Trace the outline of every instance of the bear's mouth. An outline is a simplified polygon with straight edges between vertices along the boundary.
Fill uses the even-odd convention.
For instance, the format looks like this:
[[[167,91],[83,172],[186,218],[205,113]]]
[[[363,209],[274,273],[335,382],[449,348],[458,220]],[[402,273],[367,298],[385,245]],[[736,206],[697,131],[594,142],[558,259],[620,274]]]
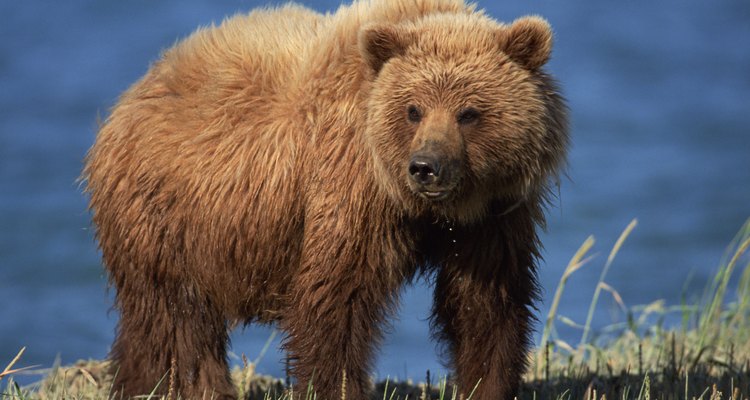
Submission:
[[[427,200],[436,202],[448,199],[452,193],[450,190],[439,190],[433,191],[427,190],[419,191],[419,195],[423,198]]]

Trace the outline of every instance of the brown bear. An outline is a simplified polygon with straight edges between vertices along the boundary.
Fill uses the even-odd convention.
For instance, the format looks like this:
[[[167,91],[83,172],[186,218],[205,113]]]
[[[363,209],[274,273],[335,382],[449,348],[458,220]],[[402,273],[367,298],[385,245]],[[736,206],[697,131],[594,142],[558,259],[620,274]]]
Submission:
[[[535,265],[540,253],[536,230],[543,224],[546,199],[564,161],[568,139],[565,105],[552,78],[542,70],[551,53],[551,29],[543,19],[529,16],[504,25],[458,0],[361,0],[325,16],[292,4],[233,17],[216,27],[202,29],[164,53],[141,80],[124,93],[101,128],[86,161],[84,175],[97,235],[121,316],[111,354],[117,372],[113,388],[125,397],[149,392],[172,390],[183,398],[236,398],[225,360],[229,329],[241,323],[276,323],[282,332],[299,394],[310,381],[319,398],[363,399],[370,387],[369,372],[386,320],[396,308],[400,289],[419,273],[434,277],[432,330],[444,346],[459,389],[466,395],[476,387],[474,399],[512,398],[527,362],[533,304],[537,296]]]

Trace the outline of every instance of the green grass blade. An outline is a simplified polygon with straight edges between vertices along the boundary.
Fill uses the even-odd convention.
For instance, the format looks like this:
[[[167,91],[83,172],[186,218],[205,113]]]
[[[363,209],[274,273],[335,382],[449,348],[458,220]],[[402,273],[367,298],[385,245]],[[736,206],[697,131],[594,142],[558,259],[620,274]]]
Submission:
[[[540,374],[544,366],[544,352],[550,337],[554,321],[556,317],[561,297],[568,279],[570,275],[579,269],[591,259],[591,257],[584,259],[584,257],[595,243],[594,236],[589,236],[580,247],[569,262],[558,284],[545,324],[537,357],[537,375]]]
[[[747,250],[750,246],[750,221],[747,222],[738,234],[733,243],[739,243],[736,248],[728,263],[720,267],[717,276],[718,284],[713,292],[711,300],[700,319],[700,324],[699,328],[700,336],[698,348],[702,348],[705,345],[709,337],[717,338],[721,332],[716,332],[717,327],[721,318],[721,310],[728,284],[735,267],[740,258]],[[732,254],[732,246],[726,254]],[[740,305],[748,299],[740,300]]]
[[[481,383],[482,379],[480,378],[475,385],[471,392],[467,398],[467,400],[470,400],[474,394],[480,383]]]
[[[261,350],[258,355],[253,362],[253,364],[257,365],[263,358],[268,349],[273,341],[277,335],[277,331],[274,329],[269,336]]]
[[[604,280],[611,265],[614,259],[624,242],[637,224],[637,219],[633,219],[624,230],[616,242],[610,253],[602,271],[593,296],[592,301],[590,304],[580,343],[581,346],[587,343],[589,333],[593,316],[602,288],[601,284]]]

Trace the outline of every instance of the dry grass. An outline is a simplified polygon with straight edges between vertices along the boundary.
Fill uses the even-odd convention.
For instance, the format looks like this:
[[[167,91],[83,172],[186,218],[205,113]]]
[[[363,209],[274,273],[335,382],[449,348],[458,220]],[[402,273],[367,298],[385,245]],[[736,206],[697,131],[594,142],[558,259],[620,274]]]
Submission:
[[[587,239],[571,260],[560,280],[545,323],[540,347],[529,355],[530,365],[519,399],[566,399],[681,400],[699,399],[712,400],[725,399],[738,400],[750,398],[750,263],[740,268],[750,245],[750,220],[748,220],[730,245],[711,284],[707,288],[701,300],[693,304],[668,306],[661,299],[646,305],[626,309],[618,293],[605,280],[618,252],[636,225],[635,220],[626,228],[612,249],[601,271],[585,323],[580,325],[558,313],[566,284],[571,275],[592,264],[593,257],[588,255],[595,243],[593,236]],[[0,398],[12,400],[118,399],[112,391],[107,361],[80,361],[74,365],[35,372],[44,379],[24,388],[13,382],[13,374],[28,373],[29,367],[13,368],[22,358],[23,348],[0,374]],[[250,363],[243,356],[243,366],[234,368],[232,376],[242,399],[286,400],[300,395],[288,391],[284,380],[255,374],[256,360]],[[428,372],[424,383],[382,381],[376,384],[374,399],[455,399],[455,388],[444,378],[432,383]],[[602,292],[607,292],[625,313],[628,322],[610,326],[594,337],[591,327],[592,317]],[[581,338],[578,344],[572,345],[559,338],[554,328],[557,322],[580,327]],[[679,326],[663,326],[664,317],[677,313],[683,323]],[[314,387],[300,397],[314,399]]]
[[[738,277],[734,299],[727,296],[734,273],[750,246],[750,220],[747,221],[728,248],[712,283],[706,290],[702,299],[695,304],[669,307],[661,300],[626,310],[619,295],[606,281],[606,274],[621,247],[637,223],[631,222],[611,250],[600,276],[579,343],[575,347],[555,336],[555,320],[573,326],[581,326],[557,313],[557,307],[569,276],[591,260],[587,255],[594,243],[593,238],[587,239],[568,265],[559,284],[543,331],[542,344],[531,357],[532,367],[527,374],[522,398],[601,399],[716,399],[720,398],[745,399],[750,398],[750,262]],[[602,290],[609,292],[615,302],[623,308],[627,318],[627,323],[610,326],[595,341],[589,338],[591,317]],[[660,321],[675,313],[681,316],[682,326],[665,328]]]

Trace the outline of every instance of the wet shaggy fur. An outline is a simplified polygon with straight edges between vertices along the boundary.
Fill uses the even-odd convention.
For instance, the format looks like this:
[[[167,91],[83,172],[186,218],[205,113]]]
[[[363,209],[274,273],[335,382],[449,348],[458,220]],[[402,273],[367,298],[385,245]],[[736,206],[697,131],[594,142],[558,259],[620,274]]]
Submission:
[[[325,16],[295,5],[236,16],[215,27],[202,29],[164,53],[141,80],[124,93],[103,125],[88,156],[84,173],[98,239],[121,317],[111,355],[117,370],[114,389],[127,396],[149,393],[165,375],[160,392],[171,387],[184,398],[235,398],[226,362],[228,330],[240,323],[276,323],[285,333],[292,371],[301,392],[311,379],[320,399],[340,398],[342,374],[346,372],[346,399],[362,399],[370,387],[369,372],[376,349],[403,284],[422,272],[434,277],[433,333],[443,346],[460,388],[466,395],[479,382],[474,399],[511,398],[525,367],[536,287],[535,268],[539,245],[536,230],[542,223],[546,195],[565,157],[567,134],[564,105],[552,80],[542,71],[551,51],[551,30],[544,20],[532,16],[503,25],[457,0],[375,0],[358,2]]]

